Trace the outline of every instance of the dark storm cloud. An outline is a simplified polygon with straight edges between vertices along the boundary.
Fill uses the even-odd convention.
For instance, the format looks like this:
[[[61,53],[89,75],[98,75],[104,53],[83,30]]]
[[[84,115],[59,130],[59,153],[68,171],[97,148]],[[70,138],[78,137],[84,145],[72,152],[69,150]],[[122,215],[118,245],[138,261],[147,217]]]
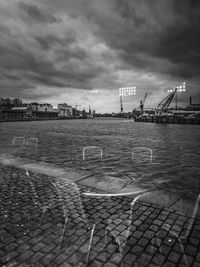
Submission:
[[[85,50],[79,46],[78,47],[76,38],[73,34],[69,32],[67,36],[63,37],[60,37],[55,35],[39,36],[35,36],[34,38],[38,43],[40,45],[41,49],[46,50],[56,49],[56,61],[59,62],[66,61],[66,62],[71,58],[75,58],[84,61],[88,56]],[[73,46],[73,48],[70,47]]]
[[[39,36],[35,36],[35,38],[38,42],[40,44],[41,48],[45,50],[47,49],[51,49],[53,47],[58,46],[63,47],[67,45],[72,44],[75,42],[75,38],[72,34],[71,36],[69,35],[66,37],[65,38],[57,36],[54,34],[55,35]]]
[[[167,58],[173,63],[177,64],[179,68],[176,70],[175,74],[185,78],[190,78],[198,76],[200,73],[200,16],[200,1],[183,1],[175,1],[173,6],[174,18],[174,25],[168,25],[165,30],[161,35],[159,48],[157,51],[157,56]],[[171,72],[172,76],[174,74]]]
[[[163,91],[163,96],[166,88],[180,81],[192,82],[197,96],[199,96],[197,89],[199,84],[200,64],[200,2],[192,0],[169,0],[165,1],[157,0],[58,0],[40,0],[32,2],[25,0],[14,0],[12,6],[5,0],[0,3],[0,90],[5,94],[6,90],[10,94],[16,90],[23,98],[23,95],[34,97],[41,93],[41,97],[48,95],[57,95],[66,88],[75,88],[86,89],[95,88],[112,89],[128,85],[133,81],[138,88],[151,88],[153,96],[158,92]],[[39,87],[46,87],[42,93]]]
[[[80,46],[76,38],[76,34],[71,27],[65,31],[65,24],[61,29],[59,24],[55,30],[47,26],[44,28],[35,26],[31,27],[26,24],[21,23],[19,15],[19,20],[10,18],[9,23],[2,21],[0,29],[0,68],[1,76],[0,91],[5,95],[16,94],[22,97],[28,93],[31,97],[37,94],[37,88],[42,87],[46,88],[42,95],[50,96],[50,90],[53,96],[57,94],[56,89],[59,93],[61,91],[55,88],[73,88],[88,89],[92,88],[89,81],[94,78],[104,71],[100,66],[96,66],[85,49]],[[25,11],[33,19],[38,22],[43,23],[50,24],[58,21],[52,13],[52,15],[42,9],[29,4],[20,3],[18,6]],[[10,31],[10,21],[15,23],[14,30]],[[54,87],[54,92],[49,89],[47,87]]]
[[[98,10],[94,10],[95,12],[92,17],[95,22],[100,25],[99,29],[99,33],[109,46],[121,52],[121,56],[125,63],[131,66],[142,68],[156,72],[167,73],[173,76],[184,78],[191,78],[200,74],[200,16],[200,1],[181,0],[173,1],[159,1],[161,0],[151,1],[146,0],[124,1],[113,1],[113,12],[115,11],[116,16],[101,16],[101,14],[97,14]],[[162,65],[162,60],[168,60],[171,64],[170,69],[166,70]],[[160,60],[160,66],[154,63],[155,59]],[[151,56],[152,62],[150,60]]]
[[[27,16],[26,19],[31,21],[29,22],[43,23],[56,23],[61,21],[61,20],[57,18],[48,11],[48,10],[41,7],[39,7],[35,4],[29,4],[21,2],[20,1],[19,6],[24,12],[25,12]]]
[[[29,80],[30,84],[50,86],[65,87],[71,86],[81,88],[87,88],[90,79],[96,76],[100,69],[95,68],[95,66],[87,64],[87,68],[83,69],[79,69],[76,65],[74,65],[67,60],[74,58],[82,59],[83,63],[87,56],[82,50],[77,48],[73,51],[67,50],[60,50],[56,55],[58,61],[51,61],[44,57],[40,57],[36,54],[23,50],[22,47],[16,45],[13,47],[2,47],[0,51],[1,63],[1,67],[4,71],[4,75],[8,78],[14,80]],[[69,66],[68,68],[58,69],[55,64],[62,61]],[[15,74],[11,74],[10,71],[15,72]],[[45,41],[43,38],[43,44]],[[16,86],[13,84],[13,88]]]

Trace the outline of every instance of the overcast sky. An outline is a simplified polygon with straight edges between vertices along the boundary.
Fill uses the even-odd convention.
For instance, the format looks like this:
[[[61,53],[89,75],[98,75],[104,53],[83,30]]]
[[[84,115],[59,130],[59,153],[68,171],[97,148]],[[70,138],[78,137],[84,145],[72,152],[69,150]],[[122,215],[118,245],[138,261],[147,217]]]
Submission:
[[[185,106],[189,105],[189,98],[191,94],[194,103],[200,103],[200,92],[199,88],[200,80],[200,0],[37,0],[33,1],[25,0],[0,0],[0,97],[20,97],[24,102],[35,101],[42,103],[49,102],[56,107],[58,103],[65,102],[72,105],[78,104],[86,108],[90,106],[98,112],[116,112],[120,111],[118,87],[136,86],[137,90],[136,96],[127,97],[123,99],[125,112],[139,105],[140,99],[148,92],[146,107],[155,107],[167,94],[167,89],[175,87],[186,81],[187,92],[178,95],[179,105]]]

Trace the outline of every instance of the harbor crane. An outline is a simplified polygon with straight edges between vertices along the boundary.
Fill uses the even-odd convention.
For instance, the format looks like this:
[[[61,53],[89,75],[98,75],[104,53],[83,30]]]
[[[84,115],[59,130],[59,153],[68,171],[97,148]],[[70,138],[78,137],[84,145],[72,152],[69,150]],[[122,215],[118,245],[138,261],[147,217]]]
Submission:
[[[147,96],[147,91],[143,99],[140,100],[140,106],[139,106],[141,110],[141,113],[143,113],[144,106]]]
[[[159,110],[159,113],[167,112],[168,110],[168,108],[174,97],[176,93],[177,89],[176,87],[173,92],[172,92],[165,98],[159,103],[156,110],[157,110],[157,114],[158,112]]]

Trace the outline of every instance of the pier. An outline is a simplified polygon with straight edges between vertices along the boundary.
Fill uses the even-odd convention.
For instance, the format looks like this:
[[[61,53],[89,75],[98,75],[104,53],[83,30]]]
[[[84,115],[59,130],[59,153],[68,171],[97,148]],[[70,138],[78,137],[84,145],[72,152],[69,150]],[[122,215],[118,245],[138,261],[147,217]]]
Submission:
[[[192,124],[199,125],[200,123],[200,118],[193,118],[177,117],[161,117],[151,116],[153,117],[148,117],[136,118],[135,121],[138,122],[143,122],[160,123],[164,123],[181,124]]]

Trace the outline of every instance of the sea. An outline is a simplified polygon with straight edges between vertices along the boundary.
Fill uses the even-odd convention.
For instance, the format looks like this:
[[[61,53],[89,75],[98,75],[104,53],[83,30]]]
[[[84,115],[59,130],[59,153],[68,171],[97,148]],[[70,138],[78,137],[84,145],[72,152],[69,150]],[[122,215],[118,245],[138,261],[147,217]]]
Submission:
[[[38,138],[38,145],[37,152],[25,156],[40,162],[47,162],[57,167],[88,171],[91,176],[109,176],[124,179],[133,183],[142,188],[155,188],[159,190],[168,190],[182,197],[186,198],[200,193],[200,125],[168,124],[137,122],[131,119],[109,118],[95,118],[93,119],[59,120],[45,121],[9,122],[0,123],[0,149],[10,147],[14,137],[34,138]]]

